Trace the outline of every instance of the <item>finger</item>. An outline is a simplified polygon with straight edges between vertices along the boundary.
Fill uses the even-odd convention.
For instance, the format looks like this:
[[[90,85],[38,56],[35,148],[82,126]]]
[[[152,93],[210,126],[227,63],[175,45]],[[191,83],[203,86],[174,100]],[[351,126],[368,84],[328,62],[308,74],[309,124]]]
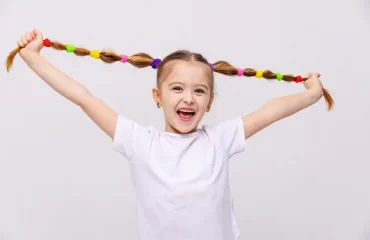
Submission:
[[[321,77],[320,76],[320,74],[318,73],[314,73],[311,75],[317,78]]]
[[[36,29],[33,29],[32,33],[36,34],[35,35],[35,36],[40,32]]]
[[[32,37],[31,33],[28,33],[25,38],[27,38],[25,39],[29,42],[32,41]]]
[[[36,37],[36,33],[34,29],[31,33],[32,39],[35,39]]]
[[[22,37],[21,42],[25,45],[29,44],[28,43],[27,39],[24,37]]]
[[[27,35],[26,39],[30,42],[34,39],[32,30],[31,32],[28,32]]]
[[[17,43],[19,47],[23,48],[24,46],[24,45],[20,39]]]
[[[43,39],[43,35],[40,31],[36,30],[34,30],[35,32],[36,37],[34,38],[41,40]]]

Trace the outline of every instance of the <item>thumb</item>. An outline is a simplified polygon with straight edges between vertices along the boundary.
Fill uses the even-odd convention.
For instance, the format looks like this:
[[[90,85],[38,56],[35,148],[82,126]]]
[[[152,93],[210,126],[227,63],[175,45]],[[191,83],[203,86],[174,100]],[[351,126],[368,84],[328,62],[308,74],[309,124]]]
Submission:
[[[313,73],[309,72],[304,76],[307,78],[311,78],[312,74]]]
[[[33,32],[34,36],[35,34],[35,39],[39,41],[42,41],[43,39],[43,34],[39,31],[36,29],[34,29]]]

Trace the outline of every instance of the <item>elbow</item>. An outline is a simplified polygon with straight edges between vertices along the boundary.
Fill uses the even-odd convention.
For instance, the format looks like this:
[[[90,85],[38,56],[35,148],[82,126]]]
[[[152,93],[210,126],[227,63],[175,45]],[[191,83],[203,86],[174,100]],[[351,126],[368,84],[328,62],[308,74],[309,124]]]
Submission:
[[[82,108],[84,107],[85,103],[91,99],[92,95],[87,88],[83,87],[77,90],[71,97],[71,101],[78,106]]]

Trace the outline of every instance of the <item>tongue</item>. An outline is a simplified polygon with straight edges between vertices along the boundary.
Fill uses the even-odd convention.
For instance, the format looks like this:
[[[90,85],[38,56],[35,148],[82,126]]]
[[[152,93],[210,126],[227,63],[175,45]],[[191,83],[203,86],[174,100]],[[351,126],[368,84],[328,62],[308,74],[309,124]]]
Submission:
[[[189,119],[194,115],[191,113],[179,112],[179,116],[183,118]]]

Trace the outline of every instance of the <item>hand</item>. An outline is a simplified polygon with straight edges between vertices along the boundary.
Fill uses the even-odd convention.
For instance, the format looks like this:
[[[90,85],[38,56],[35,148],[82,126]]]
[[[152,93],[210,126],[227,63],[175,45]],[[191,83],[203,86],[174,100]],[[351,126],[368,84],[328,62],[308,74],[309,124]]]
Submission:
[[[38,53],[40,52],[43,47],[43,38],[42,33],[35,29],[34,30],[30,32],[26,32],[21,38],[18,42],[18,46],[25,49]]]
[[[307,73],[305,77],[308,78],[305,82],[304,80],[304,85],[306,88],[308,90],[316,94],[317,97],[320,98],[323,96],[323,86],[321,80],[319,79],[321,75],[320,73],[313,73],[309,72],[311,73]]]

